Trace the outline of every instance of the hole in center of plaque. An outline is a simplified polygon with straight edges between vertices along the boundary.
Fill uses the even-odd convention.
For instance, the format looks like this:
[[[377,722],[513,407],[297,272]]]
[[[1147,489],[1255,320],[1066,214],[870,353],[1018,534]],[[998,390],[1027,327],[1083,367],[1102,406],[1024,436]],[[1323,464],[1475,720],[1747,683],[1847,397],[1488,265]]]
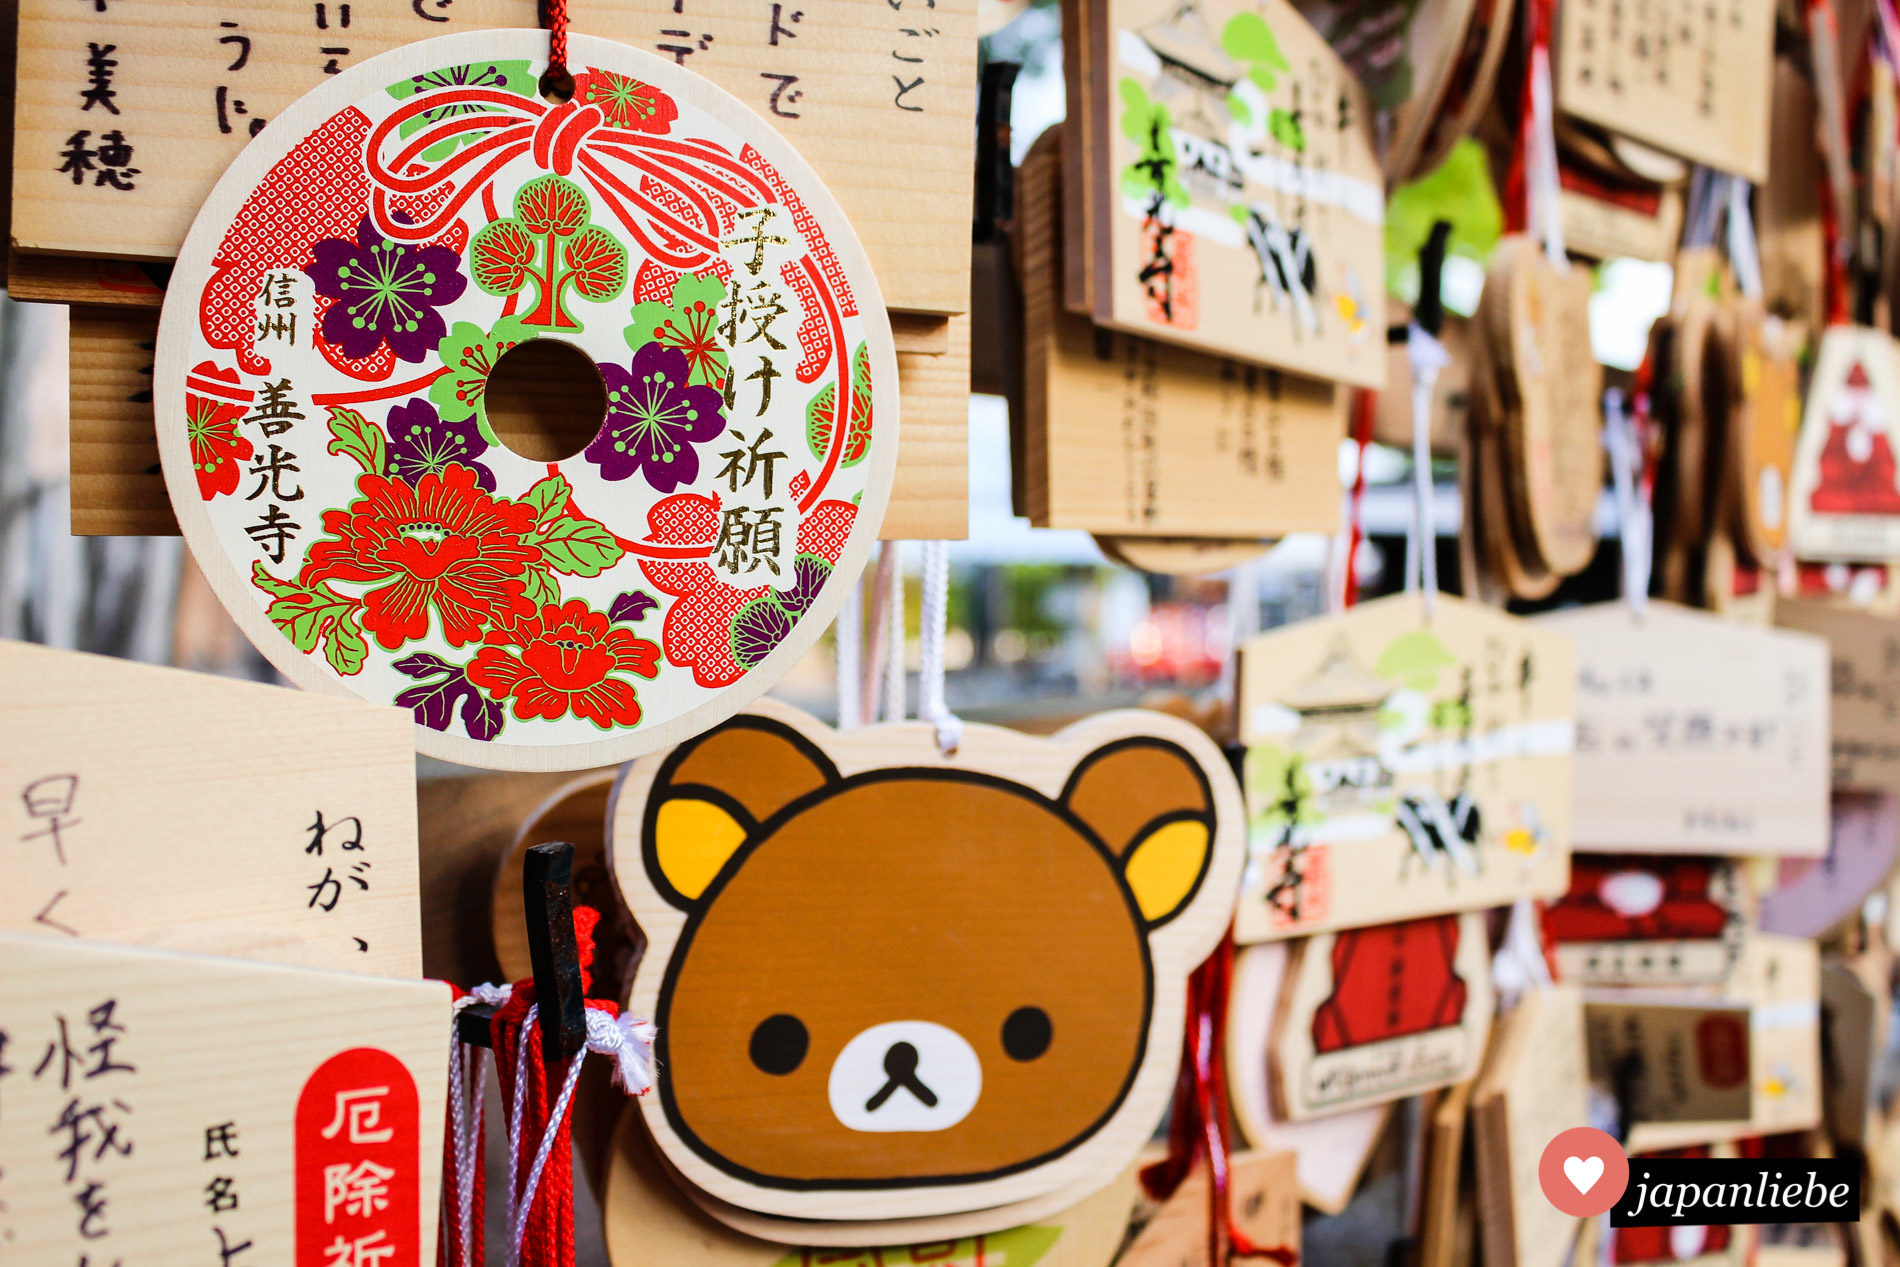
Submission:
[[[510,347],[498,358],[485,386],[485,413],[496,440],[511,452],[536,462],[558,462],[574,456],[587,447],[603,429],[607,405],[606,388],[596,364],[579,348],[558,338],[536,337]]]

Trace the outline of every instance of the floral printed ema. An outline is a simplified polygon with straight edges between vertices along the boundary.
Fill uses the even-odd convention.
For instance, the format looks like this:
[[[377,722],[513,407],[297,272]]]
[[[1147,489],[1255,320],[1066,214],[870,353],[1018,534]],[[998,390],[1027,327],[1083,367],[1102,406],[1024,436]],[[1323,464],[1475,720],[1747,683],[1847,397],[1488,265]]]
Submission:
[[[423,750],[488,765],[560,765],[548,749],[585,748],[574,764],[616,760],[677,741],[764,691],[827,624],[875,538],[894,458],[896,386],[887,324],[856,240],[806,166],[750,112],[664,62],[624,47],[574,36],[575,97],[553,106],[534,90],[544,64],[531,32],[445,35],[357,65],[281,115],[229,171],[182,251],[166,309],[159,375],[161,449],[180,522],[243,626],[281,669],[309,686],[327,679],[413,714]],[[606,407],[580,452],[554,463],[525,458],[506,442],[529,424],[498,413],[547,392],[511,354],[541,339],[566,343],[595,367]]]

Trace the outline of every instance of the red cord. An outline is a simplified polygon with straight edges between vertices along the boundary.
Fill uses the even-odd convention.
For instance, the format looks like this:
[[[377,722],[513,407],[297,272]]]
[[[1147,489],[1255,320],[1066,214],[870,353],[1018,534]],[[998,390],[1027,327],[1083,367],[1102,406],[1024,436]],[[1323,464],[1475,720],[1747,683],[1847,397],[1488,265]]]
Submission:
[[[1365,461],[1368,447],[1371,442],[1377,405],[1377,392],[1362,388],[1357,397],[1353,436],[1358,450],[1354,481],[1351,491],[1349,515],[1349,542],[1343,579],[1342,607],[1353,607],[1358,597],[1357,562],[1364,535],[1363,505],[1366,482]]]
[[[571,94],[572,78],[568,68],[568,39],[569,17],[567,0],[542,0],[543,24],[550,33],[550,54],[548,70],[542,81],[543,90],[548,92],[550,85],[556,85]]]
[[[1286,1267],[1297,1265],[1299,1253],[1290,1247],[1259,1247],[1233,1223],[1229,1195],[1231,1149],[1228,1134],[1229,1103],[1224,1058],[1226,1017],[1234,953],[1231,929],[1214,953],[1189,977],[1186,1022],[1181,1066],[1171,1111],[1168,1156],[1140,1172],[1144,1188],[1157,1200],[1167,1200],[1197,1165],[1204,1162],[1209,1169],[1208,1261],[1211,1267],[1225,1267],[1231,1255],[1263,1258]]]

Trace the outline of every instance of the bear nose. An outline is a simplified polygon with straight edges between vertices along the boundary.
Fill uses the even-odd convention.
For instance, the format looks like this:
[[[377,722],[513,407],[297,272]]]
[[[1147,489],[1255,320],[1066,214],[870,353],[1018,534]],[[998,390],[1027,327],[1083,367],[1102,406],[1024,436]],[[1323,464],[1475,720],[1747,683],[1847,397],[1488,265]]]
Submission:
[[[827,1091],[834,1116],[848,1129],[867,1132],[938,1131],[956,1125],[973,1109],[981,1091],[981,1063],[974,1049],[961,1035],[945,1026],[925,1021],[897,1021],[876,1025],[857,1034],[842,1049],[831,1067]]]

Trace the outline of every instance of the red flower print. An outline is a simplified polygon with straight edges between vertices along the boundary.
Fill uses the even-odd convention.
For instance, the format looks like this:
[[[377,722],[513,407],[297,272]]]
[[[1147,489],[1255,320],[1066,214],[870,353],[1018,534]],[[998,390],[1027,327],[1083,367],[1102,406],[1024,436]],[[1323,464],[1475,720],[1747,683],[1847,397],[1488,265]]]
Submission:
[[[475,471],[453,464],[440,473],[424,474],[413,488],[399,479],[365,474],[357,483],[362,497],[345,510],[325,511],[322,525],[330,537],[312,545],[300,580],[307,586],[328,579],[375,585],[364,597],[363,624],[386,649],[427,635],[431,606],[440,616],[444,635],[452,647],[476,641],[489,622],[517,615],[531,615],[534,607],[524,595],[527,568],[541,557],[540,547],[525,541],[534,524],[534,507],[492,497],[478,486]]]
[[[659,647],[576,599],[560,605],[546,604],[539,613],[487,632],[483,647],[465,672],[468,680],[497,700],[513,697],[515,718],[558,720],[570,711],[603,729],[636,724],[641,715],[634,684],[612,675],[621,670],[652,679],[658,672]]]
[[[576,99],[584,104],[592,104],[600,108],[611,126],[639,132],[661,135],[667,133],[678,116],[678,109],[673,100],[658,88],[627,76],[590,68],[586,73],[576,77]]]
[[[238,426],[245,413],[243,406],[189,393],[186,400],[188,438],[193,468],[202,499],[208,501],[219,495],[232,493],[240,480],[239,463],[253,455],[253,443],[239,433]]]

